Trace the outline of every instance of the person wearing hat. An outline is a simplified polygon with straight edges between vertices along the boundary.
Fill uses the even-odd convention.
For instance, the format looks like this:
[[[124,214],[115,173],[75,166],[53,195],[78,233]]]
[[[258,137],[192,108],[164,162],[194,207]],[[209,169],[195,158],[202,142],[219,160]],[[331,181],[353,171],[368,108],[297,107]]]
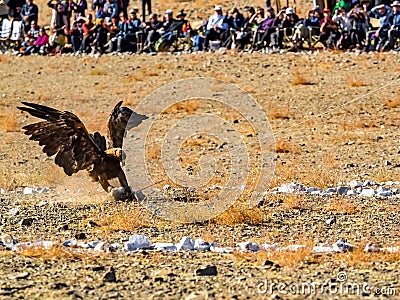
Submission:
[[[222,7],[220,6],[215,6],[214,10],[215,14],[210,17],[206,27],[206,35],[205,39],[204,48],[206,50],[208,49],[210,40],[220,40],[222,39],[222,35],[228,30],[228,24],[226,19],[222,12]]]
[[[186,15],[186,13],[182,9],[176,17],[178,22],[182,23],[178,28],[179,35],[180,35],[183,37],[187,37],[191,29],[191,26],[188,20],[185,19]]]
[[[151,0],[142,0],[142,21],[145,22],[146,16],[145,9],[147,5],[148,15],[150,15],[152,14],[152,9]]]
[[[171,9],[167,9],[164,16],[162,26],[163,27],[166,32],[172,24],[176,21],[173,16],[173,11]]]
[[[391,21],[391,26],[388,32],[388,36],[389,38],[388,42],[386,46],[391,49],[393,49],[395,45],[396,38],[400,38],[400,1],[395,0],[391,5],[393,12],[392,18]]]

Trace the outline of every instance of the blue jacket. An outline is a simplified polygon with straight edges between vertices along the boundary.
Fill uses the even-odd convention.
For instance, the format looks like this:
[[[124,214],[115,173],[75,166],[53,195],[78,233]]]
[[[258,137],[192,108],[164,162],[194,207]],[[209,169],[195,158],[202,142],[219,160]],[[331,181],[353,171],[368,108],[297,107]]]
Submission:
[[[386,5],[385,4],[386,12],[385,14],[380,14],[378,9],[377,6],[371,9],[371,12],[374,17],[375,15],[375,18],[379,18],[380,24],[380,28],[386,29],[384,28],[389,28],[391,24],[390,23],[390,17],[392,13],[392,8]]]

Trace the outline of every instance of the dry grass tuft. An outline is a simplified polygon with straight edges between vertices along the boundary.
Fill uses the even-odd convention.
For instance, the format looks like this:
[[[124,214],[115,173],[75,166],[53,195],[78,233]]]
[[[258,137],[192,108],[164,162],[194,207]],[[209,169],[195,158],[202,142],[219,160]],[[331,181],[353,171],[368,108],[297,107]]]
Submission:
[[[270,108],[268,112],[268,116],[273,119],[284,119],[288,120],[289,119],[290,109],[289,105],[288,105],[284,107],[274,107]]]
[[[220,215],[216,217],[213,221],[218,224],[224,225],[245,224],[261,224],[265,219],[265,213],[261,209],[257,207],[249,208],[249,202],[244,202],[236,201],[230,208]]]
[[[107,75],[107,71],[106,73],[105,71],[94,68],[95,69],[91,69],[90,74],[92,76],[100,76]]]
[[[189,101],[185,101],[179,102],[171,106],[168,110],[174,112],[179,111],[183,111],[190,114],[194,113],[200,106],[200,101],[198,100],[191,100]]]
[[[335,199],[325,208],[329,211],[340,213],[344,213],[353,214],[358,212],[359,208],[351,199],[347,199],[343,197],[339,197]]]
[[[357,248],[350,252],[337,254],[337,260],[345,262],[350,266],[356,266],[365,263],[381,262],[385,262],[394,263],[400,261],[400,252],[364,252],[364,245],[358,245]]]
[[[291,84],[295,86],[298,85],[313,85],[313,82],[312,82],[304,77],[302,73],[300,71],[296,70],[293,74]]]
[[[133,231],[137,228],[149,225],[148,215],[145,213],[148,212],[141,207],[127,207],[122,205],[116,207],[115,211],[113,211],[111,215],[107,214],[103,216],[100,216],[98,220],[94,220],[101,225],[101,229],[106,232],[112,232],[124,230],[125,231]]]
[[[299,195],[293,194],[291,194],[283,198],[283,207],[281,208],[290,210],[293,209],[297,209],[301,208],[301,198]]]
[[[275,149],[277,153],[286,153],[293,152],[295,150],[294,147],[289,141],[277,140],[276,142]]]
[[[20,131],[20,127],[15,110],[13,110],[5,116],[1,125],[3,129],[7,132],[16,132]]]
[[[389,109],[395,108],[400,106],[400,98],[392,100],[390,100],[385,103],[384,106]]]
[[[369,85],[365,83],[365,82],[358,78],[353,76],[348,76],[347,79],[348,86],[353,87],[359,87],[366,86]]]
[[[82,260],[87,259],[90,254],[73,251],[63,246],[55,245],[48,249],[41,247],[36,246],[34,247],[29,247],[25,249],[18,252],[18,254],[26,257],[33,258],[42,259],[46,261],[55,260],[65,259],[70,260]]]
[[[266,260],[267,261],[271,261],[276,264],[282,267],[297,267],[302,263],[306,261],[311,261],[315,260],[311,253],[313,246],[313,242],[310,240],[305,243],[306,248],[295,251],[261,251],[257,253],[248,253],[236,252],[232,255],[238,260],[250,262],[260,265],[264,264]],[[304,244],[303,242],[298,244]]]

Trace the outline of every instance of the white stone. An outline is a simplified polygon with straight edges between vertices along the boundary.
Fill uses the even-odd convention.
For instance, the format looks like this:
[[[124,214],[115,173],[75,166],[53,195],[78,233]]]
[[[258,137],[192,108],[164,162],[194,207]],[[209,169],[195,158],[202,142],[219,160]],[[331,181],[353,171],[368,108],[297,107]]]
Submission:
[[[61,245],[68,247],[76,247],[77,245],[77,241],[72,239],[73,240],[68,240],[62,243],[64,244]]]
[[[339,239],[337,242],[332,245],[337,251],[335,252],[345,252],[352,251],[355,247],[351,244],[347,242],[343,239]]]
[[[327,243],[324,243],[313,247],[312,252],[317,253],[328,253],[337,252],[337,249],[335,248],[331,245]]]
[[[348,190],[346,194],[348,196],[358,196],[360,193],[358,191],[354,190]]]
[[[362,183],[356,180],[353,180],[349,182],[349,186],[352,188],[356,188],[362,186]]]
[[[337,191],[337,189],[335,188],[329,188],[325,190],[325,192],[332,195],[336,193]]]
[[[144,235],[141,235],[135,234],[130,237],[128,242],[126,244],[126,249],[129,251],[133,251],[139,249],[145,249],[150,247],[151,245],[149,238]]]
[[[380,186],[376,191],[378,193],[391,191],[391,189],[384,186]]]
[[[346,186],[339,186],[338,185],[337,190],[338,195],[345,195],[350,188]]]
[[[1,188],[0,189],[0,194],[5,194],[5,189]]]
[[[369,197],[373,197],[375,194],[376,193],[375,190],[367,188],[365,189],[363,189],[360,194],[360,196]]]
[[[187,237],[183,237],[177,245],[176,243],[176,247],[178,251],[181,250],[194,250],[194,247],[195,241],[189,237],[185,236]]]
[[[314,187],[308,187],[310,188],[306,188],[306,192],[309,193],[313,194],[312,193],[314,192],[319,193],[322,191],[318,188]]]
[[[238,243],[237,245],[240,251],[249,251],[256,252],[260,250],[260,246],[251,242],[241,242],[243,243]]]
[[[39,247],[46,249],[50,249],[54,244],[55,246],[55,243],[51,241],[41,240],[40,240],[36,241],[36,242],[32,244],[32,246]]]
[[[167,184],[168,185],[164,185],[163,190],[170,190],[171,188],[171,186]]]
[[[369,243],[365,246],[364,251],[365,252],[378,252],[382,249],[380,247],[373,243]]]
[[[400,252],[400,246],[393,246],[395,247],[390,247],[382,248],[382,250],[392,253]]]
[[[47,187],[38,187],[40,188],[36,188],[35,191],[35,192],[40,194],[44,193],[48,193],[49,192],[49,188]]]
[[[296,245],[290,245],[283,247],[279,248],[279,250],[284,251],[290,251],[295,252],[301,250],[305,250],[306,248],[306,246],[304,245],[300,245],[294,244]]]
[[[107,251],[109,248],[109,243],[105,242],[99,242],[99,244],[98,242],[94,248],[94,251],[102,252],[103,251]]]
[[[23,191],[21,192],[26,195],[29,194],[33,194],[33,192],[34,192],[32,188],[28,187],[24,187]]]
[[[377,196],[382,197],[388,197],[392,196],[392,192],[390,191],[384,191],[380,192],[377,192]]]
[[[198,239],[196,239],[194,245],[194,249],[196,250],[205,251],[209,251],[210,249],[211,244],[207,242],[200,238]]]
[[[374,186],[377,185],[376,182],[370,180],[366,180],[363,184],[364,187],[370,186]]]
[[[210,250],[210,251],[218,253],[231,253],[235,250],[229,247],[224,248],[216,246],[217,245],[211,245]]]
[[[153,248],[157,250],[176,251],[177,249],[177,247],[172,243],[167,243],[157,242],[152,245],[152,249]]]
[[[261,244],[260,246],[263,250],[268,251],[275,251],[279,249],[277,248],[279,248],[277,244]]]
[[[77,242],[76,245],[76,247],[86,249],[92,248],[88,243],[84,242]]]

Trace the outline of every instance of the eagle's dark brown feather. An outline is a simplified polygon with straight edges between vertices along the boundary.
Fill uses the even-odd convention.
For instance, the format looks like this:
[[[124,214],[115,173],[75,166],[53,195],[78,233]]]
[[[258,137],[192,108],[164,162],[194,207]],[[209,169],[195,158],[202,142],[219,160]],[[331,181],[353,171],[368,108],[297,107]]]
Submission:
[[[127,107],[122,107],[122,101],[120,101],[114,108],[108,120],[108,132],[109,148],[123,148],[123,140],[127,131],[137,126],[144,120],[148,118],[147,116],[139,114],[133,111]]]
[[[113,178],[118,178],[127,193],[131,192],[124,173],[121,167],[121,158],[116,156],[114,151],[105,151],[105,139],[98,132],[93,135],[89,134],[81,120],[73,113],[66,111],[63,112],[55,109],[34,103],[22,102],[26,106],[18,108],[23,111],[27,112],[36,117],[43,119],[43,121],[24,126],[25,134],[30,135],[30,139],[39,142],[39,145],[43,146],[43,152],[50,156],[55,155],[55,163],[59,166],[63,168],[65,173],[70,176],[75,173],[81,170],[87,170],[91,178],[99,182],[108,193],[112,187],[107,181]]]

